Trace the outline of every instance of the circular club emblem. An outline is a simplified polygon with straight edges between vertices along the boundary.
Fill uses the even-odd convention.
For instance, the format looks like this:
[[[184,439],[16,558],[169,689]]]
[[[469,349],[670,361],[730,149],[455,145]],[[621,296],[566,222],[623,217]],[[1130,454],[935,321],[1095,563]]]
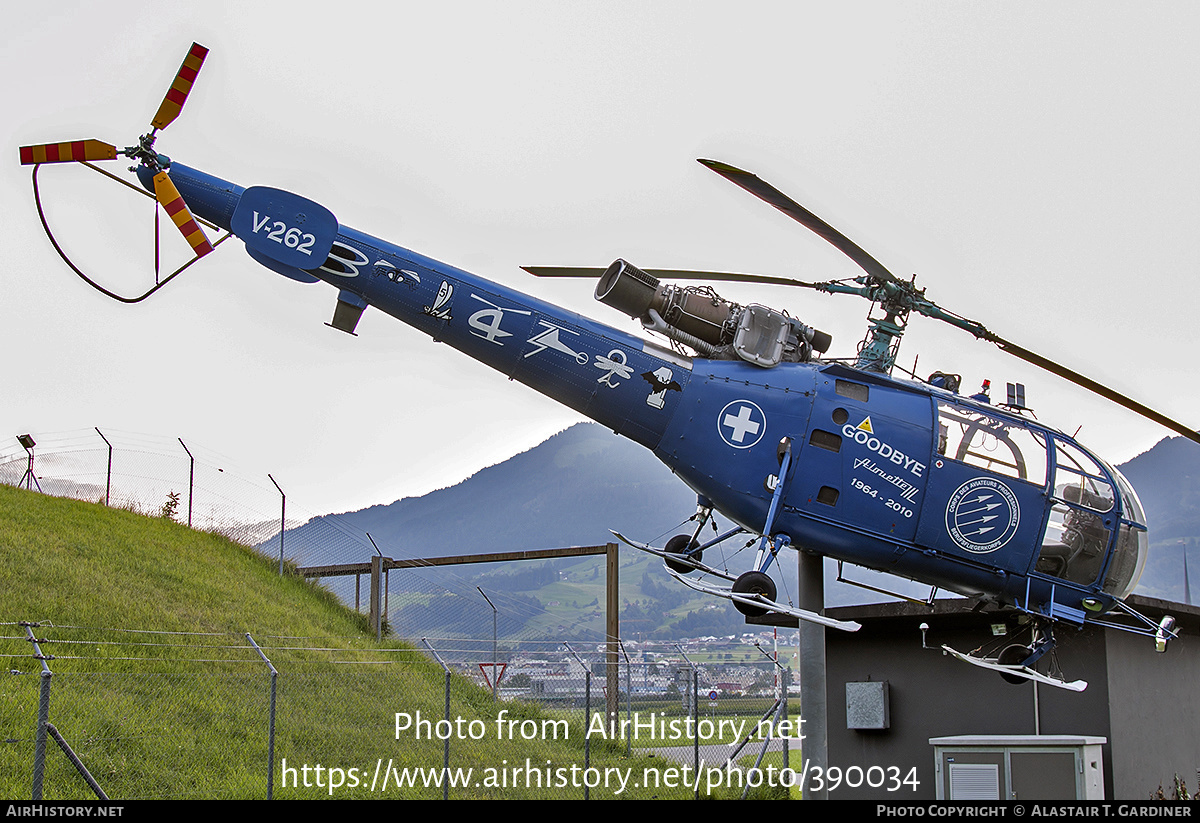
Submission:
[[[946,511],[946,525],[948,533],[957,545],[967,551],[978,554],[990,553],[1004,546],[1015,534],[1019,524],[1019,507],[1017,499],[1009,488],[999,481],[988,478],[976,478],[960,486],[950,498]]]
[[[765,433],[766,425],[765,415],[759,406],[749,400],[735,400],[724,407],[717,416],[717,426],[719,434],[725,443],[737,449],[744,449],[752,447],[760,441]]]

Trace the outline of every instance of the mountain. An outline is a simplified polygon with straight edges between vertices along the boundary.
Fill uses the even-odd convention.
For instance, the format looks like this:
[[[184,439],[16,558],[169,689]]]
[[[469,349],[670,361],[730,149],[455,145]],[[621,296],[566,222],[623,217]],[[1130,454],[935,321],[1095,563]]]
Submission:
[[[1142,594],[1185,603],[1185,556],[1187,576],[1200,582],[1200,445],[1182,437],[1163,439],[1149,450],[1118,467],[1134,487],[1146,511],[1150,537],[1150,554],[1137,591]],[[1196,602],[1197,593],[1192,593],[1191,602]]]
[[[695,511],[695,495],[646,449],[595,424],[583,422],[555,435],[536,447],[483,470],[452,487],[338,516],[344,523],[370,533],[379,546],[392,549],[394,556],[417,557],[604,544],[614,540],[609,529],[651,538],[671,528]]]
[[[287,533],[288,545],[299,546],[303,566],[366,561],[372,549],[359,539],[347,539],[345,531],[368,532],[382,553],[397,559],[606,544],[615,540],[609,529],[660,544],[693,524],[679,525],[695,511],[695,495],[646,449],[594,423],[580,423],[501,463],[482,470],[458,484],[422,496],[314,520]],[[605,589],[603,557],[584,557],[551,561],[445,567],[391,574],[389,619],[400,634],[478,637],[491,633],[491,613],[474,588],[480,585],[493,599],[499,591],[505,602],[497,601],[500,636],[527,638],[602,638],[605,632],[602,605]],[[631,550],[621,553],[620,584],[627,634],[647,636],[677,618],[688,618],[690,611],[702,612],[704,620],[692,615],[689,624],[731,634],[744,624],[735,616],[707,609],[712,601],[672,582],[655,558]],[[353,578],[327,579],[325,584],[349,601],[355,598]]]
[[[1190,539],[1200,535],[1200,445],[1182,437],[1163,439],[1151,449],[1118,467],[1135,488],[1145,508],[1154,541]]]

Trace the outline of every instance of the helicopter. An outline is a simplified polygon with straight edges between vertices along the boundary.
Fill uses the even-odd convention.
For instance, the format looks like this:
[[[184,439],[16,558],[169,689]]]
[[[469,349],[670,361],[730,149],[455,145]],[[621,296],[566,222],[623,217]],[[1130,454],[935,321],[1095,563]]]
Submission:
[[[914,281],[899,278],[839,231],[756,175],[717,160],[698,162],[824,238],[864,272],[842,281],[812,282],[766,275],[639,268],[621,258],[605,268],[524,266],[535,277],[594,277],[596,300],[638,321],[654,339],[628,333],[343,225],[330,209],[299,194],[266,186],[244,187],[172,160],[155,149],[157,136],[177,119],[209,51],[193,43],[147,133],[125,149],[95,139],[20,147],[20,162],[32,166],[35,201],[44,229],[59,255],[81,278],[113,299],[140,303],[233,236],[264,268],[301,283],[327,282],[338,290],[330,327],[353,336],[363,312],[372,306],[648,448],[698,495],[693,529],[657,547],[618,535],[626,544],[662,558],[671,576],[695,590],[730,600],[747,617],[779,614],[851,632],[860,626],[781,602],[769,569],[789,546],[1017,611],[1030,619],[1029,641],[1010,643],[993,656],[944,650],[1015,682],[1037,681],[1077,691],[1086,685],[1035,668],[1055,648],[1054,627],[1106,626],[1152,637],[1159,652],[1176,633],[1170,616],[1156,624],[1124,602],[1136,585],[1148,552],[1147,519],[1135,491],[1121,473],[1066,434],[1030,416],[1020,386],[1010,385],[1007,403],[992,403],[986,390],[965,397],[958,374],[896,376],[896,357],[913,312],[951,325],[1200,443],[1200,433],[932,302]],[[124,296],[103,288],[72,262],[55,239],[43,210],[37,175],[42,164],[77,162],[137,189],[94,163],[121,158],[135,161],[129,170],[169,216],[194,256],[142,295]],[[852,359],[827,358],[831,336],[779,309],[723,299],[707,282],[763,282],[870,300],[867,334]],[[704,561],[705,553],[739,542],[757,546],[751,568],[737,575]],[[733,525],[707,541],[702,536],[718,514]],[[223,235],[210,242],[204,226]]]

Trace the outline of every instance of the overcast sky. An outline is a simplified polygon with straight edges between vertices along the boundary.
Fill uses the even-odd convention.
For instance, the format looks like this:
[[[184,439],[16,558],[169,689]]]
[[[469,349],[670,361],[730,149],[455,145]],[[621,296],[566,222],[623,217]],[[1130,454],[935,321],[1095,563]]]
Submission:
[[[1194,3],[894,2],[839,3],[561,2],[101,4],[9,4],[0,54],[8,163],[3,165],[3,349],[10,355],[0,412],[0,436],[104,427],[186,440],[234,457],[248,472],[274,475],[298,504],[311,512],[356,508],[446,486],[579,420],[575,414],[373,310],[364,315],[355,338],[330,329],[335,293],[329,286],[296,284],[253,264],[235,239],[145,304],[122,306],[89,289],[57,258],[38,225],[27,169],[17,165],[18,145],[92,137],[127,146],[144,130],[193,39],[211,50],[192,95],[157,147],[181,162],[238,183],[288,188],[323,203],[349,225],[627,329],[636,324],[592,300],[588,282],[538,282],[518,269],[521,264],[605,265],[618,255],[644,267],[712,268],[828,279],[856,276],[860,270],[817,237],[694,162],[710,156],[753,171],[830,221],[901,277],[915,273],[932,300],[1194,426],[1200,426],[1200,395],[1192,346],[1200,218],[1200,6]],[[914,317],[899,358],[920,372],[957,371],[972,391],[983,379],[1024,382],[1037,415],[1119,463],[1147,449],[1168,432],[946,326]],[[82,268],[127,294],[141,293],[153,282],[152,204],[75,166],[44,169],[44,192],[55,231]],[[722,284],[724,297],[780,307],[835,336],[831,355],[851,355],[862,336],[867,306],[855,298]],[[164,256],[176,264],[186,256],[182,239],[164,233]]]

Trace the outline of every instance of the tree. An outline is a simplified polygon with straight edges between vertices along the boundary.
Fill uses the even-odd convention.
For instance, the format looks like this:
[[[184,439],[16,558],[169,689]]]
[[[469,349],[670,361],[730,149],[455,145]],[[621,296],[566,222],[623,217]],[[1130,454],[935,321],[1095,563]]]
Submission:
[[[167,499],[164,503],[160,511],[159,516],[164,519],[175,520],[180,501],[180,493],[172,491],[167,495]]]

